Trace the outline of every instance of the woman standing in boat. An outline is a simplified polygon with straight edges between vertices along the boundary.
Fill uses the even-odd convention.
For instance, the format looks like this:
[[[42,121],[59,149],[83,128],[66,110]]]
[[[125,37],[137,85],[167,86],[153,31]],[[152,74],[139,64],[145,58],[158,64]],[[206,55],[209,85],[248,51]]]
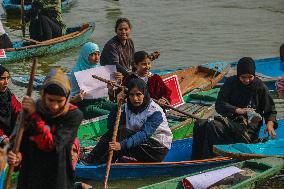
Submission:
[[[76,64],[73,68],[71,72],[71,77],[70,75],[72,89],[71,94],[71,101],[69,101],[79,107],[79,109],[83,112],[85,119],[93,118],[99,116],[109,114],[111,109],[115,106],[115,104],[103,98],[99,99],[84,99],[85,93],[82,89],[81,91],[80,88],[75,77],[74,73],[77,72],[101,66],[100,65],[100,51],[98,45],[94,43],[90,42],[88,42],[83,45],[80,51],[80,54]],[[122,77],[117,77],[115,78],[122,81]]]
[[[114,109],[110,114],[108,118],[108,127],[109,131],[104,135],[103,135],[88,159],[87,162],[91,163],[102,163],[106,162],[108,153],[108,148],[115,151],[113,160],[115,161],[118,157],[126,156],[134,158],[139,162],[160,162],[163,160],[171,146],[172,140],[172,134],[167,121],[165,114],[160,106],[151,100],[146,83],[142,79],[136,78],[130,81],[127,86],[128,90],[126,94],[127,99],[127,103],[121,116],[120,122],[120,126],[119,142],[110,142],[112,137],[113,129],[115,123],[117,110]]]
[[[62,36],[64,34],[65,30],[65,26],[62,20],[61,9],[61,0],[35,0],[32,4],[32,9],[28,12],[26,14],[26,22],[30,22],[29,30],[30,36],[30,38],[39,41],[43,41]]]
[[[122,85],[127,86],[130,81],[135,78],[139,78],[141,79],[147,84],[150,96],[150,97],[159,101],[159,104],[170,104],[171,102],[170,95],[171,97],[171,91],[165,84],[160,76],[156,74],[152,74],[150,71],[151,67],[151,58],[149,54],[147,52],[143,51],[139,51],[134,53],[134,67],[135,72],[125,78],[122,84]],[[109,94],[112,99],[115,95],[112,87],[108,85],[109,89]],[[116,91],[117,94],[120,91]]]
[[[10,76],[8,69],[7,69],[1,65],[0,66],[0,146],[4,147],[3,146],[9,143],[9,138],[15,126],[16,121],[19,114],[21,110],[21,103],[17,100],[16,96],[12,93],[8,87]]]
[[[222,116],[229,119],[218,119],[218,122],[214,121],[201,120],[196,122],[193,133],[193,159],[199,159],[213,156],[212,148],[214,144],[229,144],[241,142],[250,143],[258,142],[259,132],[263,122],[261,118],[264,118],[266,125],[265,133],[273,139],[276,138],[276,133],[274,129],[277,127],[275,105],[271,96],[266,86],[260,79],[255,76],[255,63],[253,59],[249,57],[244,57],[239,60],[237,66],[237,76],[230,77],[226,80],[219,93],[215,105],[216,111]]]
[[[130,21],[126,18],[119,18],[116,22],[115,28],[116,36],[115,36],[106,43],[103,49],[101,59],[101,65],[116,65],[118,71],[124,75],[126,77],[131,70],[134,65],[134,55],[135,51],[134,44],[131,38],[130,39],[131,29],[132,29]]]
[[[74,172],[72,164],[72,158],[71,151],[78,129],[83,117],[81,111],[75,106],[69,103],[69,98],[71,90],[70,82],[66,74],[65,74],[59,69],[52,69],[44,82],[41,92],[41,98],[35,103],[31,97],[25,96],[22,104],[23,108],[29,115],[27,122],[27,127],[24,133],[20,151],[20,153],[16,154],[11,151],[8,154],[8,163],[15,166],[19,166],[19,174],[17,188],[34,189],[34,188],[49,189],[74,189]]]

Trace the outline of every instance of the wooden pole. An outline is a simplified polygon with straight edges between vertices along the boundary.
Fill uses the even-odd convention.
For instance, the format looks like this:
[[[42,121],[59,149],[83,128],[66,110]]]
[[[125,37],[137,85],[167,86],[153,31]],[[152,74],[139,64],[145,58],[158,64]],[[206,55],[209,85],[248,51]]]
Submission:
[[[24,0],[21,0],[21,25],[23,37],[25,37],[25,15],[24,4]]]
[[[163,104],[158,103],[158,100],[153,99],[153,101],[154,101],[159,104],[159,105],[169,109],[171,109],[178,112],[188,116],[195,119],[200,119],[200,118],[196,116],[183,111],[173,107],[169,105]],[[92,75],[92,77],[106,83],[112,84],[112,85],[125,90],[127,91],[127,88],[114,82],[113,82],[110,80],[105,79],[95,75]]]
[[[112,138],[112,142],[116,142],[117,134],[119,126],[121,114],[121,108],[123,103],[123,99],[120,99],[118,102],[118,108],[116,118],[113,134]],[[110,168],[112,160],[113,154],[113,150],[109,150],[109,154],[107,163],[106,168],[106,170],[104,182],[104,189],[107,189],[108,178],[109,176]]]
[[[17,122],[16,125],[19,125],[16,136],[12,151],[17,154],[19,151],[25,127],[25,119],[27,115],[27,114],[24,110],[22,113],[21,111],[20,117]],[[37,65],[37,58],[34,58],[33,61],[32,69],[30,75],[29,83],[26,95],[29,96],[31,96],[32,91],[33,87],[33,83]],[[12,175],[14,171],[14,166],[11,166],[10,164],[6,179],[5,185],[5,189],[10,189]]]

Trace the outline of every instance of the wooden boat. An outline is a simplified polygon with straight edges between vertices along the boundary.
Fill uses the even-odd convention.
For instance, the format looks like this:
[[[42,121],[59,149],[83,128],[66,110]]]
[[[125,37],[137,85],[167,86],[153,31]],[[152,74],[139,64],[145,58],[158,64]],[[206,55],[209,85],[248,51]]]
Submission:
[[[18,16],[20,17],[21,8],[21,4],[16,4],[14,0],[3,0],[2,2],[2,6],[6,13],[9,14],[13,14],[13,16],[19,15]],[[64,10],[68,8],[71,4],[73,0],[64,0],[64,1],[62,0],[61,5],[62,10]],[[31,10],[31,3],[25,3],[24,8],[25,11]]]
[[[166,78],[171,76],[173,75],[177,75],[182,93],[184,95],[191,92],[191,93],[199,91],[207,90],[211,89],[226,75],[229,70],[229,65],[222,62],[217,62],[219,63],[210,63],[197,66],[174,71],[174,72],[163,75],[162,74],[162,78]]]
[[[233,160],[229,158],[225,157],[218,157],[209,159],[201,160],[190,160],[192,152],[191,149],[192,142],[192,138],[186,138],[188,139],[177,140],[173,142],[172,147],[165,158],[163,162],[155,163],[114,163],[111,165],[111,169],[109,177],[109,180],[144,178],[146,177],[161,176],[178,176],[192,173],[201,171],[205,169],[211,168],[233,162]],[[78,163],[76,167],[76,177],[94,180],[101,181],[104,179],[106,165],[105,164],[94,166],[96,165],[85,165]]]
[[[248,144],[240,143],[224,145],[214,145],[213,150],[216,154],[218,154],[239,159],[244,159],[259,158],[268,157],[270,156],[284,158],[284,150],[283,152],[284,146],[284,139],[277,139],[273,140],[270,140],[264,143]]]
[[[244,171],[242,171],[226,178],[209,187],[210,188],[225,188],[236,189],[251,188],[255,188],[259,183],[263,182],[274,175],[280,172],[284,165],[284,161],[282,159],[269,157],[270,158],[254,159],[245,161],[227,165],[203,171],[199,173],[195,173],[186,175],[168,180],[158,183],[143,187],[138,189],[183,189],[182,180],[187,177],[190,177],[203,174],[210,174],[211,170],[211,174],[226,168],[235,167],[240,169]]]
[[[19,41],[13,42],[13,48],[9,48],[5,49],[6,57],[7,58],[1,58],[0,60],[0,64],[2,64],[19,61],[28,58],[44,56],[52,54],[55,54],[65,50],[79,46],[88,41],[88,40],[91,36],[95,28],[95,24],[93,23],[85,23],[78,27],[68,28],[67,31],[66,35],[45,41],[39,42],[36,43],[28,46],[23,46],[24,42],[23,40]]]
[[[261,158],[271,156],[279,157],[284,158],[284,151],[282,150],[284,147],[284,120],[283,118],[279,120],[278,121],[278,128],[276,129],[277,137],[275,140],[270,140],[264,143],[248,144],[241,143],[224,145],[214,145],[213,149],[216,154],[218,154],[234,158],[241,159]],[[265,125],[263,125],[260,130],[259,135],[260,138],[264,138],[266,140],[267,135],[264,135],[264,133]]]

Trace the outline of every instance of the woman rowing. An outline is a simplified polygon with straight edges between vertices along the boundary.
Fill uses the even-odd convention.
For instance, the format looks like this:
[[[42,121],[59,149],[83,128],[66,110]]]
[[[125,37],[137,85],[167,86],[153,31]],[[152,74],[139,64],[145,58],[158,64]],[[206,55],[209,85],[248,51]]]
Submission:
[[[74,171],[72,165],[72,160],[71,151],[78,129],[83,117],[81,111],[75,106],[69,103],[69,100],[71,89],[69,78],[59,69],[52,69],[44,82],[41,92],[41,98],[35,103],[31,97],[25,96],[22,104],[23,108],[28,114],[27,127],[24,133],[20,151],[20,153],[16,154],[10,151],[8,155],[8,163],[15,166],[19,166],[19,174],[17,188],[20,189],[22,188],[29,189],[35,188],[48,189],[52,188],[57,189],[74,189]]]
[[[151,58],[149,54],[147,52],[143,51],[139,51],[134,54],[134,69],[135,71],[130,75],[125,78],[122,84],[122,85],[127,86],[128,84],[132,79],[139,78],[141,79],[147,84],[150,97],[159,101],[159,104],[170,104],[171,102],[170,95],[171,97],[171,91],[165,84],[160,76],[156,74],[152,74],[150,71],[151,67]],[[110,98],[111,97],[113,100],[114,92],[118,93],[120,91],[114,91],[112,86],[108,85]]]
[[[72,89],[71,94],[71,98],[70,102],[74,104],[79,107],[79,109],[83,112],[85,119],[87,119],[103,115],[109,114],[111,109],[113,108],[115,104],[103,98],[97,99],[84,99],[84,97],[86,93],[84,90],[81,90],[77,82],[76,78],[74,74],[76,72],[85,70],[98,67],[100,66],[100,52],[99,48],[97,44],[90,42],[86,42],[82,47],[80,51],[80,54],[76,64],[72,69],[70,78],[71,80]],[[117,73],[116,78],[118,80],[122,80],[122,75]]]
[[[146,83],[142,79],[136,78],[130,81],[127,85],[128,90],[126,94],[127,100],[125,107],[120,119],[120,128],[118,142],[111,142],[112,134],[116,119],[116,114],[117,110],[114,109],[110,114],[108,118],[108,127],[109,131],[104,135],[102,137],[88,158],[86,158],[88,163],[96,163],[98,164],[106,162],[109,149],[115,151],[113,161],[124,156],[135,158],[136,161],[141,162],[161,162],[164,158],[171,147],[172,139],[172,134],[167,121],[165,114],[160,106],[153,101],[150,97]],[[121,95],[118,100],[122,99]]]
[[[131,29],[132,29],[130,21],[126,18],[119,18],[116,22],[115,28],[116,36],[115,36],[106,43],[103,49],[101,59],[101,65],[116,65],[118,72],[123,73],[124,77],[125,75],[126,77],[131,70],[134,65],[134,55],[135,51],[134,44],[131,38],[130,39]]]

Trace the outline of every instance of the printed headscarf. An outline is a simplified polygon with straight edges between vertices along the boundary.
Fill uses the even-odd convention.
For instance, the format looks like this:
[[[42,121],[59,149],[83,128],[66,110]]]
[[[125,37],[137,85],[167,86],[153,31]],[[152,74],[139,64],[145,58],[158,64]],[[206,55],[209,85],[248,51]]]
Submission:
[[[276,83],[276,87],[278,94],[281,99],[284,99],[284,76],[280,76],[282,77],[279,77]]]
[[[136,114],[143,112],[148,106],[149,105],[151,100],[147,85],[143,80],[138,78],[134,78],[127,84],[127,88],[128,90],[126,94],[127,98],[127,106],[130,111]],[[129,93],[133,88],[137,88],[144,96],[143,103],[139,106],[137,107],[132,105],[132,104],[129,98]]]
[[[88,59],[89,55],[95,52],[100,52],[98,45],[92,42],[88,42],[84,44],[80,50],[80,54],[76,64],[73,68],[71,72],[70,78],[72,87],[71,96],[73,97],[79,93],[80,91],[77,81],[74,74],[76,72],[85,70],[93,68],[100,66],[100,64],[91,64]]]
[[[41,98],[42,99],[37,102],[37,110],[46,115],[50,115],[52,117],[57,117],[61,115],[63,115],[68,112],[69,108],[69,101],[71,89],[71,86],[70,81],[68,77],[61,69],[57,68],[56,69],[52,69],[46,77],[41,90]],[[54,95],[61,96],[65,96],[67,99],[66,103],[62,109],[55,115],[50,112],[48,108],[44,99],[45,99],[45,95],[47,90],[50,91],[49,94]],[[50,90],[53,89],[55,90]]]

